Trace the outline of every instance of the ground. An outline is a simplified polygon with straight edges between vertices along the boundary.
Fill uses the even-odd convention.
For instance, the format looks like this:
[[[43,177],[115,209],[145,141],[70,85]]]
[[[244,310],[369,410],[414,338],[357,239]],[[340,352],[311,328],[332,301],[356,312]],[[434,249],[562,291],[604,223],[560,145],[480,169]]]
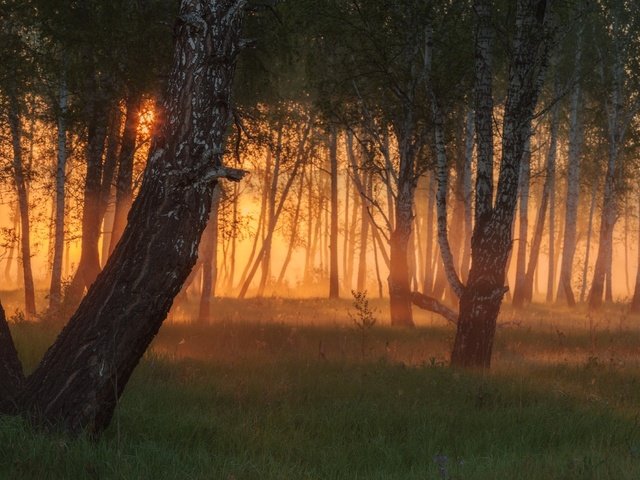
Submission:
[[[417,311],[415,329],[391,329],[384,301],[372,301],[378,321],[373,328],[361,330],[352,322],[357,313],[348,301],[259,299],[242,300],[216,300],[212,325],[190,325],[194,305],[173,313],[128,385],[111,427],[97,443],[35,432],[18,419],[0,417],[0,478],[31,479],[224,479],[640,479],[640,318],[627,315],[624,305],[613,305],[597,315],[532,305],[524,314],[505,308],[500,320],[492,372],[465,372],[447,368],[447,357],[455,329],[436,316]],[[56,335],[53,329],[20,321],[12,326],[20,354],[30,370]]]

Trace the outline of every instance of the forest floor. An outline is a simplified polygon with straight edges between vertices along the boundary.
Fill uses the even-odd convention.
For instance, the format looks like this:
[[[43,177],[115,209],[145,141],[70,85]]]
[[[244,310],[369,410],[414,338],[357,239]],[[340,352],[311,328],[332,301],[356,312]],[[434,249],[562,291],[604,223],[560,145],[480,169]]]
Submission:
[[[62,435],[36,433],[17,418],[0,418],[0,479],[223,479],[635,479],[640,478],[640,318],[626,314],[624,305],[611,305],[597,315],[535,305],[520,313],[504,307],[496,340],[493,370],[489,372],[459,371],[446,367],[455,329],[438,317],[416,311],[417,329],[390,329],[385,302],[371,301],[379,321],[372,329],[358,329],[350,316],[358,315],[349,300],[221,299],[213,304],[215,318],[211,325],[197,325],[184,321],[193,317],[195,305],[172,314],[129,383],[109,430],[99,441],[71,440]],[[26,370],[33,368],[57,332],[49,327],[20,321],[11,326]]]

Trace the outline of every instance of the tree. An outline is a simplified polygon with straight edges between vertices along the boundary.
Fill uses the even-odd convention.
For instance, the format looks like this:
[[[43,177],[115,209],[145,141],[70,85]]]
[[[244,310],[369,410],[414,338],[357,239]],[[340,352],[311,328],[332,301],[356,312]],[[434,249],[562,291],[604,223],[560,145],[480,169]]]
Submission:
[[[602,5],[606,22],[602,27],[604,36],[611,50],[610,62],[605,60],[603,51],[599,49],[600,63],[600,77],[603,84],[608,90],[608,95],[604,103],[607,122],[608,144],[607,167],[605,177],[602,213],[600,227],[598,252],[594,270],[593,279],[588,299],[590,309],[597,309],[601,306],[606,275],[611,280],[611,260],[613,245],[613,231],[618,215],[618,203],[620,199],[621,187],[619,178],[622,167],[624,140],[632,120],[640,109],[640,98],[637,93],[638,78],[634,73],[637,69],[637,59],[635,53],[637,49],[637,31],[628,22],[626,13],[629,6],[624,2],[613,0]]]
[[[548,0],[518,0],[515,17],[515,31],[512,44],[507,91],[502,128],[502,154],[497,189],[494,201],[493,174],[494,147],[493,142],[493,72],[492,63],[493,35],[492,2],[485,0],[474,0],[474,10],[477,20],[475,50],[475,120],[477,160],[475,219],[471,243],[471,265],[466,285],[461,283],[450,257],[446,235],[445,197],[443,193],[445,155],[443,126],[437,92],[432,93],[435,135],[435,149],[438,155],[439,185],[439,241],[448,279],[453,289],[460,293],[460,309],[458,314],[456,335],[451,356],[451,365],[456,366],[489,368],[497,318],[503,297],[508,289],[505,285],[506,267],[512,245],[512,229],[518,194],[519,175],[526,144],[530,134],[531,122],[543,82],[552,40],[552,10]],[[416,292],[412,295],[414,303],[435,311],[439,303]]]
[[[133,370],[163,322],[174,298],[195,262],[198,244],[210,210],[213,190],[219,177],[239,180],[245,172],[224,168],[221,163],[225,137],[230,111],[230,95],[236,58],[240,50],[240,29],[246,2],[242,0],[182,0],[175,31],[175,43],[173,64],[141,191],[134,204],[121,240],[101,273],[69,322],[34,372],[16,389],[4,391],[3,411],[26,414],[39,424],[56,424],[72,432],[100,433],[108,425],[118,400]]]

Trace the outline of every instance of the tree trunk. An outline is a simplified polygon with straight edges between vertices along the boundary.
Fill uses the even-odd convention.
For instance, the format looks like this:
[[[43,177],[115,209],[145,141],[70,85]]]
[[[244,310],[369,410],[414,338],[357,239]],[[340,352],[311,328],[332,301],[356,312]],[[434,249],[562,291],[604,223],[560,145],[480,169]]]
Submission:
[[[587,229],[585,255],[583,268],[582,281],[580,293],[580,302],[584,302],[585,298],[586,290],[590,255],[593,226],[593,221],[595,212],[597,193],[597,188],[594,184],[589,214],[588,227]]]
[[[612,247],[613,234],[616,218],[616,201],[615,182],[618,151],[618,145],[612,140],[609,150],[609,156],[607,164],[600,231],[598,250],[591,287],[588,297],[589,308],[592,310],[598,309],[602,304],[608,261]]]
[[[368,240],[368,232],[370,224],[367,200],[363,197],[361,200],[361,224],[359,240],[359,255],[356,287],[358,292],[362,292],[366,290],[367,262]],[[368,194],[369,186],[373,180],[370,172],[364,171],[362,176],[365,190]]]
[[[465,134],[465,157],[463,173],[463,179],[464,191],[463,195],[464,207],[464,240],[460,271],[463,282],[466,282],[471,260],[471,238],[473,229],[472,216],[472,166],[474,142],[475,131],[474,124],[474,113],[471,109],[467,115]]]
[[[630,308],[631,313],[640,313],[640,198],[637,206],[639,207],[638,214],[638,241],[637,264],[637,272],[636,276],[634,292],[631,303]]]
[[[6,411],[12,408],[15,396],[24,383],[24,376],[21,365],[6,319],[4,310],[0,302],[0,411]]]
[[[302,195],[304,187],[304,181],[305,177],[304,172],[304,165],[303,167],[303,171],[300,177],[300,185],[298,191],[296,205],[292,222],[291,232],[286,256],[280,271],[276,284],[280,288],[283,284],[285,275],[293,254],[293,252],[296,246],[296,241],[298,237],[300,213],[302,202]]]
[[[259,211],[259,216],[251,251],[248,260],[241,276],[240,287],[245,284],[247,276],[253,264],[256,250],[260,237],[260,233],[264,228],[266,223],[267,209],[267,196],[269,189],[269,183],[272,157],[270,148],[267,152],[264,181],[261,200],[261,207]]]
[[[517,200],[519,171],[525,144],[530,132],[531,121],[546,69],[548,50],[548,27],[550,7],[545,0],[518,0],[516,12],[516,25],[503,123],[502,156],[495,206],[491,206],[491,194],[478,189],[476,219],[472,241],[472,262],[467,284],[460,299],[460,310],[451,358],[451,365],[489,368],[498,314],[505,291],[505,268],[511,247],[512,225]],[[476,40],[476,123],[478,155],[478,174],[481,183],[486,181],[481,172],[489,173],[493,158],[492,136],[480,134],[489,130],[493,118],[491,88],[492,73],[489,60],[491,53],[491,3],[486,0],[475,0],[474,7],[479,22]]]
[[[138,127],[140,119],[140,107],[141,99],[138,93],[130,93],[127,101],[125,122],[118,162],[118,170],[116,182],[116,198],[114,218],[109,249],[111,255],[121,237],[125,227],[128,213],[131,207],[132,199],[133,160],[136,147],[136,140]]]
[[[411,236],[413,220],[413,205],[416,180],[414,173],[414,152],[406,146],[400,148],[400,166],[397,195],[395,201],[395,227],[390,236],[390,269],[388,281],[389,287],[391,324],[396,326],[414,327],[411,305],[411,294],[408,259],[408,249]],[[399,145],[406,145],[406,141],[400,138]]]
[[[335,127],[332,127],[330,135],[329,152],[331,183],[331,207],[330,244],[330,260],[329,283],[329,298],[339,298],[339,284],[338,261],[338,173],[337,150],[337,133]]]
[[[516,259],[516,271],[513,298],[516,307],[521,306],[524,298],[524,293],[527,281],[526,258],[529,226],[528,213],[529,206],[528,206],[530,187],[531,161],[530,138],[526,144],[521,166],[519,192],[519,222],[518,245],[518,251]]]
[[[545,171],[545,180],[535,227],[529,259],[528,265],[523,284],[521,289],[514,291],[513,305],[518,308],[522,307],[524,303],[530,303],[532,300],[535,281],[535,273],[537,270],[540,250],[544,229],[545,220],[548,207],[550,212],[550,222],[551,220],[551,210],[549,206],[554,188],[555,168],[557,149],[557,141],[559,121],[559,106],[557,102],[552,111],[550,139],[549,149],[546,160]],[[550,245],[550,254],[553,254],[553,245]],[[549,261],[550,267],[554,257],[552,256]],[[549,271],[552,275],[553,268]],[[549,240],[553,240],[551,236]]]
[[[605,184],[598,250],[591,289],[589,293],[589,310],[597,310],[601,305],[605,279],[605,275],[609,280],[608,293],[607,297],[611,300],[611,263],[613,236],[613,232],[617,218],[617,211],[618,193],[616,187],[616,179],[619,168],[619,159],[620,149],[624,142],[624,137],[629,123],[637,111],[633,112],[625,110],[625,105],[632,102],[625,102],[623,89],[626,73],[622,58],[623,48],[619,40],[622,34],[622,29],[618,16],[619,12],[612,11],[612,33],[614,46],[611,77],[611,89],[609,101],[607,102],[608,138],[609,143],[607,169],[605,177]]]
[[[576,302],[571,284],[574,258],[577,244],[577,215],[579,200],[580,161],[582,146],[582,119],[580,114],[581,106],[581,82],[577,81],[572,91],[570,109],[569,142],[567,176],[567,189],[565,219],[564,236],[560,274],[557,298],[558,301],[565,300],[570,307],[574,307]],[[583,38],[583,29],[580,27],[574,63],[574,68],[578,79],[580,78]]]
[[[102,172],[99,212],[99,219],[102,225],[102,245],[100,259],[102,267],[109,256],[113,228],[113,224],[115,220],[115,210],[112,215],[106,215],[109,213],[109,204],[112,199],[113,182],[117,167],[121,141],[120,131],[121,129],[122,113],[119,106],[115,105],[112,109],[109,126],[105,156]]]
[[[55,191],[54,245],[53,250],[52,270],[49,294],[49,308],[53,310],[59,308],[62,298],[62,291],[61,286],[65,231],[65,188],[66,178],[67,144],[66,138],[67,132],[66,118],[67,112],[67,99],[68,95],[65,74],[64,70],[60,81],[58,101],[59,112],[57,114],[57,153]]]
[[[426,190],[427,196],[427,202],[425,253],[425,270],[422,291],[424,295],[432,295],[434,290],[434,264],[433,260],[435,256],[433,250],[433,234],[434,216],[435,182],[436,174],[433,172],[429,174],[428,185]]]
[[[282,163],[282,144],[283,126],[281,123],[278,128],[276,144],[274,155],[275,160],[271,180],[271,184],[268,193],[266,234],[261,251],[261,275],[257,293],[257,297],[262,297],[271,271],[271,263],[272,241],[276,226],[276,220],[275,216],[277,191],[280,178],[280,171]]]
[[[25,296],[25,307],[26,315],[31,318],[36,315],[35,293],[31,261],[29,206],[28,195],[24,170],[21,140],[22,140],[22,132],[19,102],[16,91],[10,91],[9,96],[9,107],[8,116],[12,142],[13,152],[13,177],[17,193],[20,217],[21,235],[20,234],[22,267]]]
[[[83,199],[81,254],[75,275],[67,291],[65,302],[72,307],[78,304],[85,289],[93,283],[101,270],[99,255],[99,244],[101,221],[102,172],[103,166],[102,158],[107,129],[107,108],[101,93],[97,91],[98,87],[94,85],[93,97],[90,101],[88,135],[86,151],[86,158],[87,166]]]
[[[17,397],[20,410],[26,411],[36,424],[53,424],[75,433],[83,431],[96,436],[106,428],[129,377],[163,322],[174,298],[195,262],[200,238],[210,210],[212,193],[217,177],[226,176],[238,181],[244,173],[221,167],[235,59],[238,52],[240,24],[245,2],[232,0],[223,1],[183,0],[175,33],[175,54],[164,105],[159,117],[161,125],[153,140],[142,186],[129,216],[129,222],[114,252],[67,325],[31,376]]]
[[[214,288],[217,275],[217,253],[218,231],[218,216],[221,193],[221,189],[218,184],[214,189],[210,213],[207,225],[202,235],[201,244],[202,274],[202,288],[199,309],[198,321],[202,324],[209,324],[211,319],[210,303],[215,294]]]

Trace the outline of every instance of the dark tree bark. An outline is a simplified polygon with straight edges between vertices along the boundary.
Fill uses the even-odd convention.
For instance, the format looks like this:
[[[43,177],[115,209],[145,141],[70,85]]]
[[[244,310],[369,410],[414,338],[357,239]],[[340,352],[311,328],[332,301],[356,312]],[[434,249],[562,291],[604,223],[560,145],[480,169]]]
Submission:
[[[476,204],[476,220],[472,242],[472,262],[467,284],[460,299],[460,310],[451,360],[452,365],[489,368],[498,314],[505,291],[505,269],[512,243],[512,224],[517,200],[520,165],[531,122],[546,68],[549,45],[549,32],[550,6],[546,0],[518,0],[516,12],[516,24],[503,124],[502,157],[495,206],[491,205],[491,195],[484,185],[478,185]],[[489,181],[481,172],[492,172],[493,138],[485,133],[490,129],[492,116],[490,47],[492,33],[490,1],[475,0],[474,7],[478,20],[476,48],[476,121],[478,156],[478,179],[480,183]]]
[[[124,128],[118,162],[118,171],[116,181],[116,195],[114,219],[110,240],[109,253],[112,253],[121,237],[125,227],[128,213],[131,207],[132,197],[133,163],[136,146],[137,131],[140,119],[140,107],[141,99],[138,93],[130,93],[126,105],[126,112]]]
[[[17,193],[20,219],[21,232],[20,236],[21,246],[22,269],[25,294],[25,308],[27,316],[32,317],[36,315],[35,292],[31,262],[30,229],[29,204],[23,160],[22,142],[22,128],[20,116],[20,106],[16,91],[12,89],[9,93],[9,106],[8,115],[13,151],[13,177]]]
[[[303,165],[303,171],[301,172],[295,210],[292,222],[291,231],[287,253],[275,285],[280,288],[283,284],[285,275],[293,255],[296,245],[296,241],[299,234],[299,222],[302,203],[302,195],[304,187],[304,182],[305,178]]]
[[[86,160],[87,166],[83,199],[81,254],[77,269],[73,279],[66,293],[65,303],[72,307],[78,304],[85,289],[93,283],[101,270],[99,248],[99,242],[101,226],[101,206],[104,144],[107,136],[108,112],[107,102],[97,84],[97,79],[93,79],[90,89],[90,98],[87,113],[89,119],[86,152]]]
[[[365,198],[361,198],[361,222],[359,240],[359,251],[356,287],[358,291],[366,291],[367,264],[368,242],[368,234],[370,223],[367,200]],[[371,173],[364,170],[361,178],[364,184],[363,197],[368,195],[373,179]]]
[[[638,203],[639,210],[638,233],[638,243],[637,266],[637,271],[635,283],[634,292],[631,303],[630,308],[631,313],[640,313],[640,200]]]
[[[24,377],[21,364],[9,329],[2,304],[0,302],[0,411],[4,411],[11,410],[14,406],[14,398],[24,383]]]
[[[58,308],[62,299],[62,291],[61,286],[65,231],[64,221],[65,215],[65,189],[66,179],[67,145],[66,137],[67,133],[66,117],[67,113],[67,101],[66,68],[60,81],[58,103],[59,110],[57,114],[57,150],[55,198],[54,241],[51,279],[49,293],[49,305],[52,310]]]
[[[554,187],[555,163],[557,148],[557,142],[559,118],[559,110],[557,103],[552,112],[550,144],[546,160],[545,171],[545,179],[535,226],[533,236],[528,265],[523,282],[515,287],[513,298],[513,306],[520,309],[524,304],[532,301],[535,279],[535,274],[537,270],[540,251],[542,243],[547,210],[549,210],[549,220],[551,223],[552,218],[550,206],[551,199]],[[553,260],[553,247],[550,247],[550,264]],[[550,241],[553,237],[550,234]]]
[[[331,206],[330,245],[330,260],[329,283],[329,298],[339,298],[339,284],[338,261],[338,173],[337,150],[337,132],[334,126],[330,131],[329,148],[330,171],[331,179]]]
[[[200,252],[202,261],[202,288],[199,309],[198,321],[202,324],[208,324],[211,319],[211,300],[215,295],[215,284],[217,277],[217,254],[218,232],[218,217],[221,193],[220,185],[215,187],[211,207],[211,211],[207,225],[202,235]]]
[[[530,138],[525,146],[525,152],[522,159],[519,183],[519,228],[517,242],[518,246],[518,250],[516,258],[516,267],[515,282],[513,292],[513,303],[517,307],[524,302],[524,292],[526,288],[527,278],[527,249],[529,225],[529,202],[531,163]],[[519,299],[522,299],[521,303]]]
[[[595,211],[597,195],[597,186],[594,185],[590,204],[589,217],[586,235],[585,257],[583,265],[583,270],[580,294],[580,302],[584,302],[586,292],[588,271],[591,249],[591,244],[593,229],[593,223]]]
[[[230,113],[229,102],[235,62],[239,49],[240,26],[245,4],[245,0],[183,0],[175,30],[175,53],[164,104],[159,116],[160,125],[154,137],[140,193],[133,206],[123,236],[104,269],[90,288],[78,309],[16,398],[19,410],[29,415],[36,424],[55,424],[71,432],[98,434],[108,425],[118,400],[131,374],[164,320],[175,296],[195,263],[200,238],[209,214],[213,189],[219,176],[239,180],[245,172],[221,167],[225,134]]]
[[[567,187],[564,236],[560,274],[557,298],[558,302],[564,299],[570,307],[574,307],[576,303],[571,283],[573,270],[573,263],[577,242],[577,216],[579,196],[580,158],[582,147],[582,119],[580,114],[582,93],[581,81],[577,81],[572,91],[570,107],[569,141],[567,175]],[[582,58],[583,28],[579,28],[578,39],[574,63],[574,67],[577,77],[580,77]]]

